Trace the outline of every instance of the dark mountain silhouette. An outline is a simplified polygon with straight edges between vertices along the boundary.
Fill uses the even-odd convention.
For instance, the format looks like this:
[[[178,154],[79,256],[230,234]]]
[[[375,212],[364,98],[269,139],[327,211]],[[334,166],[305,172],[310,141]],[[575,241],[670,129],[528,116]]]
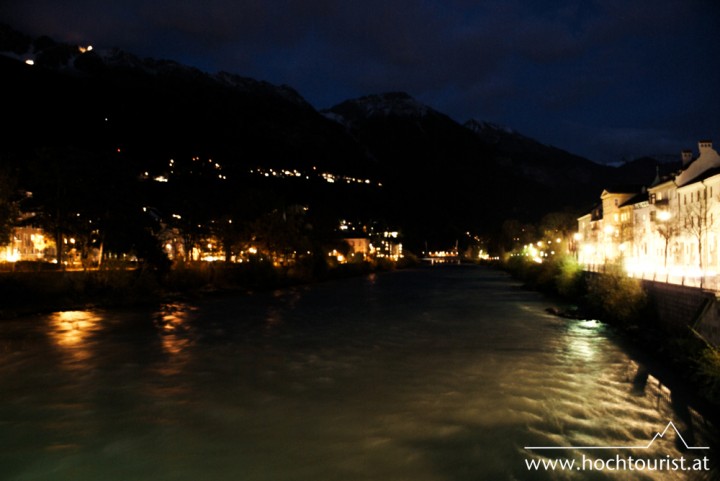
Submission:
[[[472,120],[465,123],[465,127],[473,131],[485,144],[494,146],[498,152],[497,162],[504,166],[517,172],[524,176],[530,177],[545,185],[572,190],[579,183],[582,187],[595,183],[598,177],[605,177],[612,173],[606,167],[579,156],[575,155],[556,147],[543,144],[510,129],[486,122]]]
[[[494,124],[472,120],[464,125],[401,92],[380,94],[347,101],[319,113],[290,86],[278,86],[228,73],[211,74],[167,60],[142,59],[121,50],[95,51],[56,42],[47,37],[33,39],[3,26],[0,31],[0,71],[7,94],[18,101],[7,105],[2,158],[23,171],[26,158],[42,158],[37,152],[71,148],[83,152],[84,166],[93,155],[101,162],[120,162],[123,173],[149,177],[168,174],[169,158],[188,163],[194,157],[221,164],[226,182],[190,177],[183,181],[154,186],[151,200],[169,212],[175,203],[193,198],[198,217],[212,218],[221,206],[238,201],[238,192],[259,189],[268,194],[252,197],[308,205],[327,230],[342,217],[384,221],[401,229],[411,248],[452,243],[466,232],[490,234],[508,217],[533,222],[547,212],[572,208],[582,211],[592,205],[605,185],[619,183],[651,183],[656,167],[643,160],[618,168],[603,166]],[[255,168],[296,169],[307,182],[249,175]],[[327,183],[304,175],[311,172],[369,181]],[[98,182],[110,182],[108,169],[97,168]]]
[[[643,163],[632,163],[618,169],[598,164],[555,147],[546,145],[507,128],[490,123],[473,120],[461,125],[446,115],[418,102],[406,93],[394,92],[348,100],[325,111],[325,115],[343,125],[378,161],[395,197],[388,211],[405,221],[418,238],[433,239],[463,238],[465,232],[493,232],[504,220],[512,218],[527,222],[536,221],[548,212],[572,210],[582,213],[594,204],[605,186],[619,182],[649,184],[655,175],[655,166]],[[409,204],[415,209],[403,208]]]

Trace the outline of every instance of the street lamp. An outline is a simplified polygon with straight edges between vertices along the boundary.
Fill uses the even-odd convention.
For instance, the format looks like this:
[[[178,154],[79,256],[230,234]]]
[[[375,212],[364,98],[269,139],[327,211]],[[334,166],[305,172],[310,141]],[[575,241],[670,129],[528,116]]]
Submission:
[[[668,221],[672,216],[670,212],[666,211],[658,211],[657,216],[658,220],[664,222]]]

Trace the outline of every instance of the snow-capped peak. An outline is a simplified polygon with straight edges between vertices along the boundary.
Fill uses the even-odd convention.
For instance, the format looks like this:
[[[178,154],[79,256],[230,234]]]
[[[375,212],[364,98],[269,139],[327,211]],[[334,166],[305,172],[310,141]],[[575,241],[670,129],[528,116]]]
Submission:
[[[517,132],[510,128],[505,126],[490,122],[472,119],[466,122],[465,126],[469,129],[476,133],[480,133],[501,132],[507,134],[516,134]]]

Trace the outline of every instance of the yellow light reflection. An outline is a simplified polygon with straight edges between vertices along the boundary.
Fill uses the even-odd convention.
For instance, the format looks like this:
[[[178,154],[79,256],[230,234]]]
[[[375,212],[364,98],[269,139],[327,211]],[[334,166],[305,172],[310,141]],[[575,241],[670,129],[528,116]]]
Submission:
[[[67,351],[74,359],[79,361],[87,359],[91,353],[89,347],[89,337],[93,332],[98,330],[101,317],[92,311],[63,311],[54,313],[50,318],[50,326],[49,334],[51,338],[57,346]]]
[[[163,351],[168,354],[175,355],[179,354],[190,344],[185,334],[188,329],[188,324],[189,314],[194,309],[184,303],[170,303],[164,305],[156,314],[155,319],[155,323],[160,330]]]

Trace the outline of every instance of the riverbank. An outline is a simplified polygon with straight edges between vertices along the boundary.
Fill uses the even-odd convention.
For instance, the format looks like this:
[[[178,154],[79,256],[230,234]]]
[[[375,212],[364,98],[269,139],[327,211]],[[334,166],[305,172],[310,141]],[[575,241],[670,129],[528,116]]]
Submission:
[[[656,308],[639,280],[630,278],[619,270],[610,268],[606,274],[600,275],[584,272],[572,258],[562,258],[540,264],[513,257],[510,261],[495,265],[524,283],[527,288],[539,291],[549,296],[557,305],[547,309],[553,314],[568,317],[600,320],[612,328],[626,347],[638,360],[652,369],[663,384],[687,394],[707,418],[718,424],[720,420],[720,352],[696,334],[689,326],[693,319],[689,319],[687,328],[679,332],[670,332],[664,329],[658,319]]]
[[[125,307],[155,304],[172,299],[236,294],[258,290],[274,289],[409,267],[416,265],[412,258],[401,262],[378,261],[332,265],[323,264],[303,269],[294,267],[280,268],[265,262],[230,264],[201,262],[178,265],[166,272],[144,269],[109,269],[74,271],[51,271],[33,270],[14,272],[0,272],[0,319],[9,319],[33,314],[65,310],[75,310],[96,307]]]

